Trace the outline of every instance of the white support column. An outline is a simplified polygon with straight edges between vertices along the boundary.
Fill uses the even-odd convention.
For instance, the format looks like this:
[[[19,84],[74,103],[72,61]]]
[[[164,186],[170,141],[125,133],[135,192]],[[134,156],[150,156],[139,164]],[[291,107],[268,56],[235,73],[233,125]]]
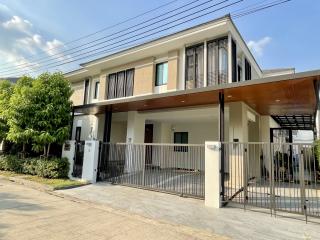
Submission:
[[[221,198],[220,193],[221,189],[220,172],[220,165],[221,143],[219,142],[205,142],[205,206],[215,208],[220,208],[221,206]]]
[[[207,74],[208,76],[207,71],[207,41],[204,41],[204,87],[207,87]]]
[[[63,144],[62,155],[63,158],[67,158],[69,162],[69,168],[68,177],[71,178],[72,178],[73,167],[74,163],[75,147],[75,140],[70,140],[68,141],[67,141]]]
[[[96,182],[97,174],[98,159],[99,153],[99,141],[85,141],[84,154],[83,162],[82,175],[82,180],[94,183]]]
[[[127,131],[127,142],[130,143],[144,143],[145,122],[145,118],[142,116],[136,111],[132,111],[128,112]]]

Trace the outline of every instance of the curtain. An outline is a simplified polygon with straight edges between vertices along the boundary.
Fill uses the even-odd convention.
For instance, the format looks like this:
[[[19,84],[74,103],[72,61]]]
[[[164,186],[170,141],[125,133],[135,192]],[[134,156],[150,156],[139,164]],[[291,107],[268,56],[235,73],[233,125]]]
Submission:
[[[207,78],[207,85],[210,86],[217,85],[218,83],[218,45],[216,41],[208,43],[207,50],[208,57],[207,70],[208,73]]]
[[[108,80],[108,92],[107,99],[111,99],[115,98],[114,91],[115,88],[116,74],[110,74]]]
[[[131,96],[133,95],[133,91],[134,77],[134,69],[131,69],[126,71],[126,80],[125,95],[123,96]]]
[[[195,76],[194,65],[195,67],[194,60],[194,49],[192,48],[186,50],[186,89],[191,89],[195,87]]]
[[[204,46],[202,45],[203,46],[198,46],[195,50],[195,78],[196,76],[195,87],[198,88],[203,87],[204,85]]]
[[[227,44],[227,39],[223,39],[225,40],[219,40],[219,83],[222,84],[227,83],[228,81],[228,52],[227,48],[228,42]]]
[[[125,96],[124,94],[125,88],[124,84],[125,78],[125,73],[123,70],[122,72],[118,72],[117,75],[117,85],[115,89],[116,91],[116,98],[120,98]]]

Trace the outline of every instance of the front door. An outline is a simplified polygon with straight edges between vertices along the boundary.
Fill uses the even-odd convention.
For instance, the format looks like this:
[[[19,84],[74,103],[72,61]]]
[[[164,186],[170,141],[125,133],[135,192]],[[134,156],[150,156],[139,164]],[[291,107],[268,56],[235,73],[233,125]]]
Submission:
[[[146,124],[145,127],[145,133],[144,142],[147,143],[153,143],[153,124]],[[148,166],[152,165],[152,145],[146,145],[145,161],[145,165]]]

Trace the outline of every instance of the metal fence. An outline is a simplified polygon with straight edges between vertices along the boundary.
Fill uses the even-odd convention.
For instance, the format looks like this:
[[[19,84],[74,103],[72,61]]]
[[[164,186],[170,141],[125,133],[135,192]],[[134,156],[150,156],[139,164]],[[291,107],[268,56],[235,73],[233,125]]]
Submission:
[[[234,202],[257,207],[270,209],[271,214],[276,214],[277,211],[283,211],[311,216],[320,217],[320,193],[319,162],[314,155],[314,146],[310,144],[282,143],[222,143],[224,149],[224,163],[225,167],[224,176],[224,189],[225,187],[224,199],[225,203]]]
[[[185,145],[179,144],[131,144],[119,143],[115,144],[109,143],[100,143],[100,153],[99,158],[97,180],[101,181],[105,180],[117,184],[135,186],[148,189],[173,193],[186,196],[190,196],[204,198],[204,174],[205,150],[204,145],[195,145],[189,144]]]
[[[74,160],[72,176],[77,178],[81,178],[82,174],[83,163],[84,153],[85,141],[79,141],[75,143],[75,151]]]

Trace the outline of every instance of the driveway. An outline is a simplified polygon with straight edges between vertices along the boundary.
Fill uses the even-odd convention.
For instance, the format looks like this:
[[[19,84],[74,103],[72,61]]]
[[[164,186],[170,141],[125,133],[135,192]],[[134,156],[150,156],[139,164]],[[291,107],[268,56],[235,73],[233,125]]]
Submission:
[[[204,231],[181,225],[169,223],[148,218],[121,210],[117,210],[111,207],[79,200],[71,197],[58,195],[54,193],[50,193],[37,190],[5,180],[0,180],[0,240],[17,240],[21,239],[26,240],[30,239],[37,240],[44,239],[48,240],[59,239],[77,240],[86,239],[94,240],[111,239],[162,239],[164,240],[171,239],[177,240],[182,239],[217,239],[222,240],[227,238]],[[129,197],[126,201],[130,201]]]
[[[100,183],[84,186],[79,188],[57,191],[63,194],[114,208],[123,210],[153,219],[159,220],[190,227],[229,237],[233,239],[244,239],[263,240],[268,239],[272,240],[277,239],[289,240],[300,239],[319,239],[320,233],[320,219],[315,219],[309,218],[310,222],[306,224],[303,216],[282,214],[284,216],[271,217],[268,210],[264,213],[236,208],[209,209],[204,206],[204,201],[190,198],[184,198],[174,195],[144,190],[100,182]],[[294,220],[292,217],[299,218]]]

